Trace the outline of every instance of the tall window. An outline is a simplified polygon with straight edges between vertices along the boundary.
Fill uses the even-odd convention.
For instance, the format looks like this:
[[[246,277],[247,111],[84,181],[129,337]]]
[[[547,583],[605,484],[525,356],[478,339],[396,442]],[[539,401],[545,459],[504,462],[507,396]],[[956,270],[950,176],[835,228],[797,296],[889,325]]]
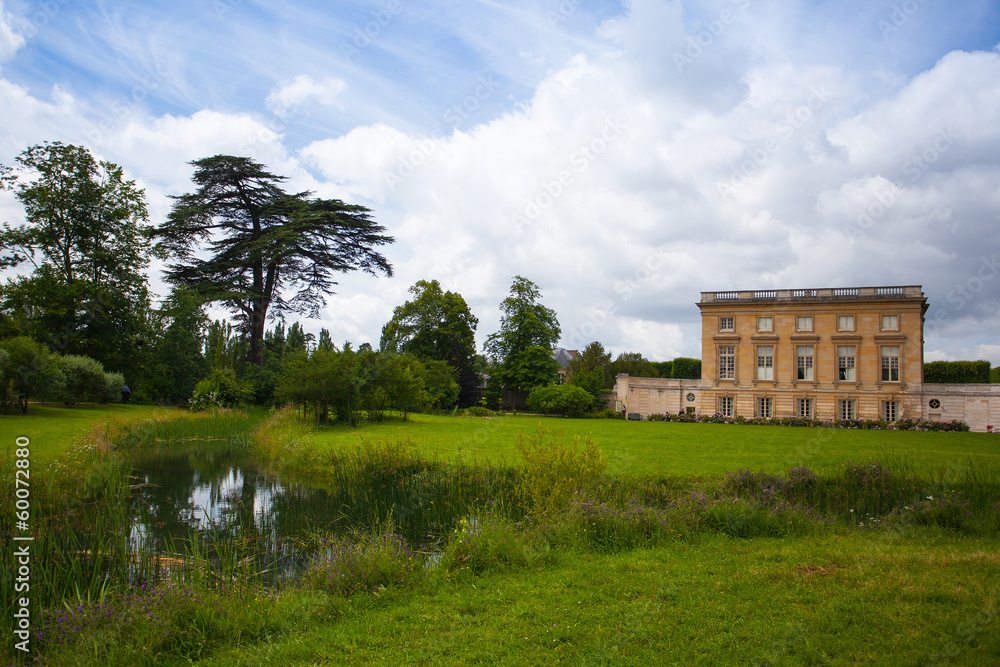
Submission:
[[[773,331],[773,322],[772,317],[768,316],[757,317],[758,321],[758,332],[769,332]]]
[[[719,317],[719,330],[722,332],[730,332],[734,331],[734,317]]]
[[[813,346],[797,346],[797,379],[802,380],[814,380],[813,363]]]
[[[899,346],[882,346],[881,351],[881,378],[883,382],[899,382],[900,378],[900,367]]]
[[[726,417],[734,417],[734,401],[733,397],[727,396],[719,397],[718,402],[718,412]]]
[[[882,315],[881,320],[881,329],[885,331],[895,331],[899,329],[898,316],[896,315]]]
[[[838,378],[842,381],[856,381],[855,356],[855,346],[838,346]]]
[[[773,416],[773,399],[769,397],[758,397],[757,402],[757,417],[770,418]]]
[[[798,331],[813,331],[813,320],[812,316],[797,316],[797,325],[796,327]]]
[[[809,398],[801,398],[797,400],[797,416],[801,418],[812,419],[813,417],[813,399]]]
[[[842,420],[852,420],[856,418],[855,401],[850,399],[839,401],[839,418]]]
[[[893,422],[898,420],[898,402],[892,401],[885,401],[883,404],[883,420]]]
[[[735,379],[735,346],[719,346],[719,379]]]
[[[774,365],[773,346],[759,346],[757,349],[757,379],[762,380],[773,380],[773,367]]]
[[[842,315],[838,317],[838,330],[843,331],[854,331],[854,315]]]

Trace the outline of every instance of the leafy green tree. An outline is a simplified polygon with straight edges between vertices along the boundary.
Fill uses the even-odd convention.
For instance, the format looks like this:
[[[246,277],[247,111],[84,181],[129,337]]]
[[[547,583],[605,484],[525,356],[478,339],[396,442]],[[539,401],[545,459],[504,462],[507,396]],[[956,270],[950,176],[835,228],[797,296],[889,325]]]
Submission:
[[[310,355],[300,352],[292,354],[274,393],[281,400],[287,400],[303,407],[303,413],[307,405],[312,407],[317,425],[324,425],[330,422],[331,408],[339,422],[355,425],[359,391],[358,371],[356,354],[349,349],[342,353],[319,348]]]
[[[505,389],[514,391],[514,404],[532,388],[553,382],[558,370],[558,364],[552,356],[551,352],[559,338],[561,331],[555,312],[538,302],[541,294],[536,284],[520,276],[515,276],[508,296],[500,305],[502,315],[499,331],[489,336],[486,343],[486,350],[496,367],[492,379]]]
[[[657,369],[651,362],[639,353],[633,352],[625,352],[618,355],[611,367],[613,378],[622,373],[626,373],[633,377],[658,377]]]
[[[672,361],[672,372],[670,377],[681,379],[700,379],[702,362],[698,359],[679,357]]]
[[[204,352],[209,323],[200,298],[192,291],[180,287],[174,289],[155,315],[156,338],[149,356],[148,368],[140,381],[131,380],[133,392],[142,397],[169,403],[175,403],[190,398],[197,383],[209,373],[210,367]]]
[[[450,409],[459,401],[460,388],[454,377],[454,369],[445,362],[437,360],[423,360],[424,370],[423,379],[426,390],[428,406],[435,409]]]
[[[658,362],[651,362],[657,373],[656,377],[663,378],[673,378],[673,361],[672,361]]]
[[[337,349],[333,342],[329,331],[325,328],[321,328],[318,338],[317,345],[317,349],[323,349],[327,351],[333,351]]]
[[[167,221],[154,232],[159,248],[176,260],[165,271],[169,281],[197,289],[209,302],[218,302],[234,313],[249,337],[249,361],[259,367],[263,362],[263,339],[267,316],[294,312],[315,318],[335,284],[332,274],[360,270],[375,275],[379,272],[391,277],[393,268],[375,248],[391,243],[394,238],[382,234],[384,228],[371,220],[369,209],[337,200],[313,199],[308,192],[287,194],[280,185],[287,179],[271,173],[250,158],[218,155],[194,161],[196,192],[176,197]],[[207,257],[196,251],[207,250]]]
[[[423,360],[436,360],[443,361],[453,368],[460,391],[458,401],[464,407],[474,404],[478,396],[480,380],[476,367],[475,331],[478,323],[461,294],[443,290],[437,280],[428,281],[420,280],[409,289],[415,298],[394,309],[392,320],[383,327],[379,348],[384,351],[411,353]]]
[[[209,324],[205,347],[205,355],[211,369],[230,369],[236,371],[240,376],[244,373],[249,346],[246,337],[225,320],[215,320]]]
[[[25,211],[26,224],[15,226],[5,223],[0,231],[0,268],[15,267],[29,261],[34,267],[33,275],[10,281],[0,291],[0,307],[4,330],[32,337],[62,351],[92,357],[113,370],[132,370],[142,356],[149,333],[149,298],[145,271],[151,255],[144,190],[124,178],[122,168],[109,162],[97,162],[86,148],[54,142],[30,147],[16,158],[17,168],[0,167],[0,186],[13,190]]]
[[[6,222],[0,235],[3,249],[0,266],[14,266],[29,260],[38,267],[35,257],[40,254],[65,281],[84,280],[97,287],[130,293],[145,284],[144,270],[149,260],[148,217],[143,190],[124,178],[121,167],[109,162],[97,162],[86,148],[57,142],[29,147],[15,159],[21,170],[35,176],[27,181],[9,168],[0,168],[4,185],[13,189],[25,209],[26,225],[12,227]]]
[[[603,346],[600,342],[594,341],[587,345],[583,351],[571,360],[568,367],[568,373],[570,377],[570,382],[579,386],[585,386],[589,391],[594,390],[598,392],[602,392],[609,389],[613,386],[614,380],[611,370],[612,363],[611,358],[611,353],[605,351]]]

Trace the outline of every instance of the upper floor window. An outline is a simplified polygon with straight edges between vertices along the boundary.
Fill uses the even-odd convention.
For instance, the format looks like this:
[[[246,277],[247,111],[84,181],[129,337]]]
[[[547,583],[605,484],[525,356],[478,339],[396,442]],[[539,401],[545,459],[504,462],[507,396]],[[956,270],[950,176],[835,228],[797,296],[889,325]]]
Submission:
[[[839,315],[838,318],[838,331],[853,331],[855,328],[855,321],[853,315]]]
[[[812,316],[797,316],[796,327],[797,331],[804,332],[811,332],[813,329],[813,320]]]
[[[882,346],[881,351],[881,378],[883,382],[899,382],[900,378],[900,351],[899,346]]]
[[[762,380],[773,380],[774,360],[774,350],[773,346],[759,346],[757,349],[757,379]]]
[[[730,332],[734,331],[734,317],[719,317],[719,331],[724,332]]]
[[[814,367],[813,346],[797,346],[797,380],[814,380]]]
[[[718,377],[721,379],[735,379],[735,346],[719,346],[719,373]]]
[[[855,346],[838,346],[838,378],[842,381],[856,381],[855,354]]]
[[[898,315],[882,315],[881,320],[881,329],[884,331],[899,331],[899,326]]]
[[[762,316],[757,318],[758,327],[757,328],[759,332],[769,332],[773,331],[773,322],[772,317],[768,316]]]

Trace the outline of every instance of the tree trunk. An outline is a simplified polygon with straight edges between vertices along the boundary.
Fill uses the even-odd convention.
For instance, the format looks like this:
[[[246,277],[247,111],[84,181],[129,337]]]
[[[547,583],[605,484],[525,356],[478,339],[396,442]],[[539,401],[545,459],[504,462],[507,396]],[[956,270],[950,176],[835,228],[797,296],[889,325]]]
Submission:
[[[249,316],[250,336],[250,342],[249,359],[250,363],[259,367],[263,367],[263,343],[266,314],[266,307],[258,302],[254,302]]]

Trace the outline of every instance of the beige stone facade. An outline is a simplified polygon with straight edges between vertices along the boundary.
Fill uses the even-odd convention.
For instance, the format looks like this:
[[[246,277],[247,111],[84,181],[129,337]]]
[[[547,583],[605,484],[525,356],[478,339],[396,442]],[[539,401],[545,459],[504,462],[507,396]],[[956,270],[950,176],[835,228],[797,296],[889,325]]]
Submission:
[[[702,377],[701,381],[618,377],[615,399],[629,412],[644,418],[653,413],[692,411],[702,414],[755,417],[804,417],[823,420],[852,419],[961,419],[980,432],[997,422],[1000,428],[1000,385],[923,385],[923,321],[928,302],[918,286],[703,292],[699,304],[702,316]]]

